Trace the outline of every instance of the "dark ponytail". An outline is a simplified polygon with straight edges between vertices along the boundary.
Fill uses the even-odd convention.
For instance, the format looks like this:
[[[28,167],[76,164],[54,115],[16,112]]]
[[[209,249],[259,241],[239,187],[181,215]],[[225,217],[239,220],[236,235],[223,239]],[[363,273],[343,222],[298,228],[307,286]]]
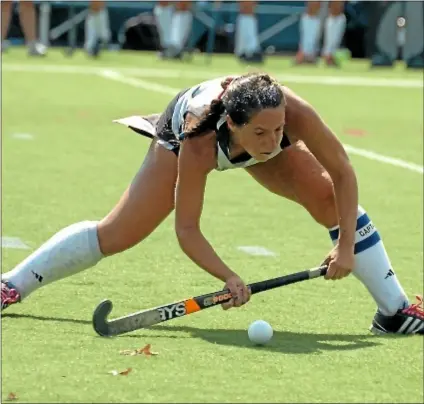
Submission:
[[[193,137],[205,135],[212,131],[216,130],[216,126],[221,117],[225,110],[225,108],[222,99],[213,100],[208,111],[205,114],[194,128],[184,134],[184,138],[193,138]]]

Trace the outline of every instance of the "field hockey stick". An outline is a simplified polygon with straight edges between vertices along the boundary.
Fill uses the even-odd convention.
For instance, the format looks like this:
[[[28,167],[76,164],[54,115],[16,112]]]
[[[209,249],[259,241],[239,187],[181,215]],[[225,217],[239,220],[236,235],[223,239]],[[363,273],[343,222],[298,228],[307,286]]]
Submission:
[[[92,319],[94,330],[101,336],[115,336],[150,326],[179,317],[194,313],[207,308],[222,304],[231,300],[232,296],[229,290],[225,289],[220,291],[199,296],[173,303],[141,311],[125,316],[108,321],[107,318],[111,311],[113,306],[111,300],[105,300],[98,305],[95,310]],[[322,276],[326,274],[328,266],[324,265],[319,267],[255,283],[246,286],[250,288],[252,295],[276,288]]]

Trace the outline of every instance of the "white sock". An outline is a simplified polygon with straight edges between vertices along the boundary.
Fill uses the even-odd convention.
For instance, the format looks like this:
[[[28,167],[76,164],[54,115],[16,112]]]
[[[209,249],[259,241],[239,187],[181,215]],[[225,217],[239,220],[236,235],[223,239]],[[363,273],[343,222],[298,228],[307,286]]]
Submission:
[[[239,56],[244,53],[249,56],[253,54],[254,52],[259,50],[260,47],[258,35],[258,28],[257,19],[255,15],[249,14],[240,14],[237,19],[235,39],[235,54]]]
[[[344,14],[341,14],[337,16],[328,16],[325,22],[324,44],[323,49],[323,55],[328,56],[332,55],[338,49],[340,45],[345,31],[346,23],[346,18]]]
[[[103,43],[107,43],[110,41],[111,37],[108,10],[105,8],[100,11],[97,14],[96,18],[98,19],[99,31],[99,36]]]
[[[57,233],[27,258],[12,270],[6,273],[2,274],[2,280],[10,282],[19,293],[23,299],[37,289],[47,284],[77,273],[95,265],[103,258],[99,245],[97,234],[97,222],[92,222],[86,221],[75,224],[63,229]]]
[[[171,33],[173,10],[172,4],[167,6],[158,6],[154,8],[154,13],[160,38],[161,46],[165,49],[169,47],[171,42]]]
[[[393,270],[391,263],[379,234],[376,228],[368,216],[363,208],[359,206],[355,240],[355,266],[352,273],[365,285],[377,304],[380,311],[385,315],[390,316],[396,314],[397,310],[407,307],[409,304],[408,299]],[[339,231],[338,225],[330,230],[330,236],[334,244],[337,242]]]
[[[94,47],[97,41],[100,37],[100,22],[98,17],[98,13],[90,12],[87,17],[85,21],[85,42],[84,46],[86,50]]]
[[[186,40],[191,33],[192,17],[192,13],[189,11],[175,11],[172,19],[171,38],[171,44],[176,50],[181,51],[183,50]]]
[[[300,47],[304,54],[308,56],[315,56],[320,33],[320,18],[317,16],[311,16],[307,14],[303,14],[301,18],[301,45]]]

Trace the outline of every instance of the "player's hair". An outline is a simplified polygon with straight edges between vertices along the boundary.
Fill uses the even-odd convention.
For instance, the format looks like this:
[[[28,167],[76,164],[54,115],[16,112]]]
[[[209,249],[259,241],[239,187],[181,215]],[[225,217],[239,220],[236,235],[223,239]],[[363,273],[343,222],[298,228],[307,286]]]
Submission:
[[[268,108],[275,108],[285,104],[285,97],[281,85],[274,79],[267,74],[257,73],[250,73],[234,79],[228,78],[222,82],[223,92],[218,99],[213,100],[209,108],[204,114],[196,126],[192,129],[184,134],[184,138],[191,138],[204,135],[217,129],[216,125],[225,111],[237,126],[241,126],[249,122],[253,115],[262,110]]]

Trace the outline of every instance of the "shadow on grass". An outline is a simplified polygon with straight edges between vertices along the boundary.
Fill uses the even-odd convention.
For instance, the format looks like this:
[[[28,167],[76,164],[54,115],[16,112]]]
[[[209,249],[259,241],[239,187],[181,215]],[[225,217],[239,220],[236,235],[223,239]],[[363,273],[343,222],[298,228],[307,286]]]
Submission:
[[[26,319],[44,321],[57,322],[61,322],[81,324],[92,324],[92,322],[88,320],[84,320],[68,318],[51,317],[26,314],[10,313],[6,313],[1,316],[3,321],[9,319]]]
[[[145,333],[141,330],[132,334],[130,333],[122,335],[116,338],[132,338],[136,339],[169,338],[171,339],[198,338],[213,344],[223,345],[254,349],[291,354],[306,354],[319,353],[323,351],[349,351],[374,347],[381,345],[380,338],[369,334],[328,334],[301,332],[281,331],[274,331],[274,335],[270,343],[265,346],[259,347],[254,346],[249,340],[247,335],[247,331],[243,329],[216,329],[198,328],[187,326],[178,326],[158,325],[146,329],[149,333]],[[78,324],[91,325],[92,321],[68,318],[50,317],[25,314],[8,313],[2,315],[3,320],[12,319],[26,319],[44,321],[74,323]],[[183,334],[179,335],[179,331],[190,334],[189,336]],[[168,332],[162,334],[161,331]],[[96,335],[93,329],[93,335]]]
[[[349,351],[379,346],[378,338],[370,334],[326,334],[301,332],[281,331],[275,331],[272,339],[270,343],[264,346],[258,347],[254,345],[249,341],[246,330],[216,329],[204,329],[185,326],[162,326],[152,327],[148,330],[152,331],[183,332],[190,334],[192,338],[198,338],[214,344],[241,347],[290,354],[306,354],[319,353],[323,351]],[[162,338],[176,338],[176,335],[162,334],[140,333],[140,331],[135,334],[124,334],[118,338],[137,338],[141,339]],[[181,335],[181,338],[187,338],[187,336]]]

